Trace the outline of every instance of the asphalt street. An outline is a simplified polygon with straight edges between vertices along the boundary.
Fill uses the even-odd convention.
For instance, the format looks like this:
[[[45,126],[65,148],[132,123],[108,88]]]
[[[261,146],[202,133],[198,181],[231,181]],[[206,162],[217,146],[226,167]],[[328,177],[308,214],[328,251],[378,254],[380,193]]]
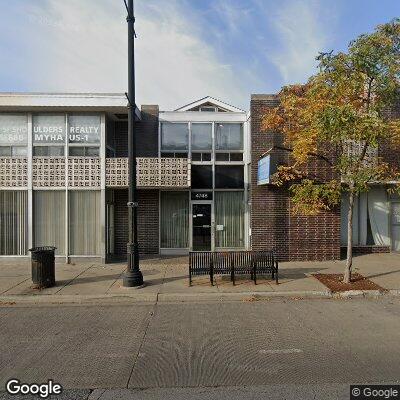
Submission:
[[[51,379],[63,386],[64,392],[60,399],[185,399],[264,398],[278,399],[313,398],[334,399],[349,398],[349,385],[356,383],[397,383],[400,376],[400,299],[384,297],[379,299],[316,300],[301,300],[277,299],[266,301],[243,302],[142,304],[22,306],[4,305],[0,308],[0,386],[3,391],[8,378],[18,378],[24,383],[41,383]],[[25,396],[10,396],[3,392],[0,399],[30,399]]]

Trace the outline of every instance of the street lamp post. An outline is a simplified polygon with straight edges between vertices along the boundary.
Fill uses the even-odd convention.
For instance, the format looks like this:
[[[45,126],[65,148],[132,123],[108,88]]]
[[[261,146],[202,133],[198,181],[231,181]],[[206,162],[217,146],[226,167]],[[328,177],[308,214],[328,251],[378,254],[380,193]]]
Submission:
[[[129,235],[129,241],[127,245],[127,251],[128,261],[127,270],[123,279],[123,286],[128,287],[137,287],[143,285],[143,276],[140,270],[139,263],[138,237],[137,226],[137,211],[138,207],[136,169],[137,165],[136,158],[135,116],[136,112],[135,93],[135,66],[134,43],[135,32],[134,27],[135,18],[134,13],[133,0],[128,0],[128,5],[124,0],[128,14],[127,18],[128,28],[128,91],[127,95],[128,103],[128,153],[129,175],[128,213]]]

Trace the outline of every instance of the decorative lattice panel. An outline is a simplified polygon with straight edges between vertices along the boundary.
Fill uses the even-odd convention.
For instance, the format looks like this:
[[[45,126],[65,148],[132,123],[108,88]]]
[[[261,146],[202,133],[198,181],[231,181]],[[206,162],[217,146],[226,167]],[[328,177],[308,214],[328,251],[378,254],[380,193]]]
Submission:
[[[68,187],[100,187],[100,178],[101,174],[100,169],[100,158],[80,157],[68,157]]]
[[[65,186],[65,167],[66,163],[65,161],[65,157],[33,157],[32,166],[32,181],[33,187],[61,187]]]
[[[21,157],[0,157],[0,187],[26,187],[28,178],[27,166],[28,166],[27,158]]]
[[[106,186],[113,187],[128,187],[128,158],[106,158]]]
[[[188,164],[187,159],[169,158],[137,158],[137,181],[138,187],[145,188],[180,187],[190,187],[189,181]],[[124,187],[128,186],[128,158],[108,158],[106,161],[106,186],[113,187]]]
[[[137,179],[139,187],[160,187],[160,158],[139,158],[137,168]]]
[[[185,187],[189,186],[188,181],[188,164],[187,159],[173,158],[160,158],[161,163],[160,168],[161,168],[160,181],[161,179],[160,186],[165,187]]]

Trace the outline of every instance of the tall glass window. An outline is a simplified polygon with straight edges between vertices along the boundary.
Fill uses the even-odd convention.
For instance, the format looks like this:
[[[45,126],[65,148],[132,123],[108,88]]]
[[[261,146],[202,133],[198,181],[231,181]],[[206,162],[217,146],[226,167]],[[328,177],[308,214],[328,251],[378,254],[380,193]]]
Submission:
[[[40,144],[65,144],[65,134],[66,130],[65,121],[65,115],[53,115],[39,114],[37,115],[33,115],[33,136],[32,140],[35,145]]]
[[[27,156],[28,118],[26,114],[0,114],[0,156]]]
[[[65,255],[65,191],[34,191],[33,203],[34,241],[35,246],[55,246],[57,255]]]
[[[186,123],[162,123],[161,128],[161,151],[173,151],[177,150],[183,151],[188,150],[188,135],[189,137],[188,124]]]
[[[69,242],[71,255],[101,255],[101,235],[102,235],[100,223],[101,216],[100,191],[69,191]]]
[[[69,143],[90,144],[100,144],[101,130],[101,122],[100,115],[74,115],[68,115],[68,125]]]
[[[212,150],[212,124],[208,123],[192,123],[191,127],[192,137],[192,143],[191,141],[192,150]]]
[[[242,248],[245,246],[244,239],[245,236],[244,231],[244,193],[240,191],[236,192],[215,192],[215,211],[216,233],[216,247],[227,248]]]
[[[238,123],[216,123],[216,150],[243,150],[243,133],[242,124]]]
[[[188,227],[189,207],[188,192],[161,192],[161,248],[188,248],[188,234],[189,230]]]
[[[0,191],[0,255],[27,255],[27,191]]]

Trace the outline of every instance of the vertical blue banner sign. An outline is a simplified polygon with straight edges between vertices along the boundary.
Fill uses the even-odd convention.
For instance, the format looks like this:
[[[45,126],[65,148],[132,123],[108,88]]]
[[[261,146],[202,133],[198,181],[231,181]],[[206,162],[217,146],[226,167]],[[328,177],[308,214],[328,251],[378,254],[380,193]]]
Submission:
[[[257,182],[258,185],[262,185],[269,184],[270,182],[270,155],[266,155],[258,161],[258,165]]]

